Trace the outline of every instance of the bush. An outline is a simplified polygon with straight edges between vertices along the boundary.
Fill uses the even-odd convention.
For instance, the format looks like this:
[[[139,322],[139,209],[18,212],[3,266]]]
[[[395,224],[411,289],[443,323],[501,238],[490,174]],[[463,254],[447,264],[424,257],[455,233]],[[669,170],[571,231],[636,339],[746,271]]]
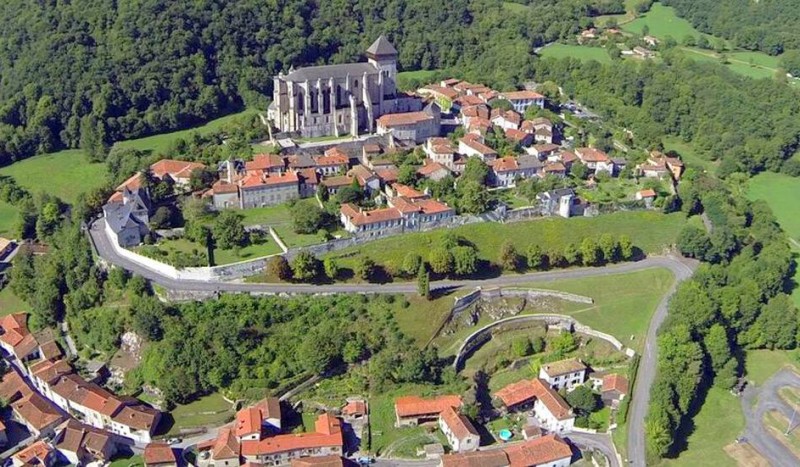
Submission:
[[[268,259],[267,270],[270,275],[277,277],[281,280],[287,281],[292,279],[292,270],[288,262],[284,256],[279,255]]]

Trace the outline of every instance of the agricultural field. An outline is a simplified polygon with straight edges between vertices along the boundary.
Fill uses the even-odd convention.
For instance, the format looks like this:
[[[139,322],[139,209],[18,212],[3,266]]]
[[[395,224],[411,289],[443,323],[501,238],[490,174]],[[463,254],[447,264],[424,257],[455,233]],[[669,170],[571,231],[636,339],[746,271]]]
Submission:
[[[753,200],[763,200],[768,204],[775,215],[780,225],[789,237],[793,251],[800,254],[800,206],[797,202],[797,195],[800,191],[800,178],[772,172],[764,172],[750,179],[748,197]],[[796,287],[793,294],[793,298],[796,304],[800,307],[800,287]],[[795,282],[800,284],[800,269],[795,275]]]
[[[538,52],[542,57],[562,58],[570,57],[586,61],[593,60],[603,63],[612,63],[611,57],[605,49],[598,47],[554,43],[543,48]]]
[[[630,237],[634,245],[646,253],[657,253],[673,243],[686,221],[685,215],[679,213],[667,215],[655,212],[620,212],[591,218],[544,218],[531,221],[502,224],[491,222],[468,225],[447,230],[465,239],[477,248],[480,260],[495,261],[504,242],[509,240],[520,251],[524,252],[530,243],[535,242],[545,250],[562,249],[569,243],[579,243],[586,237],[595,237],[597,232],[608,233],[616,237],[626,235]],[[369,248],[350,248],[329,254],[343,267],[354,268],[360,258],[367,256],[390,270],[397,270],[408,252],[418,252],[423,255],[437,245],[446,232],[442,230],[420,233],[410,233],[371,242]]]
[[[5,237],[13,237],[15,226],[17,219],[17,209],[13,206],[4,202],[0,201],[0,236]]]
[[[106,166],[101,163],[90,163],[82,150],[66,150],[59,152],[35,156],[15,163],[11,165],[0,169],[0,175],[10,176],[16,180],[18,184],[33,193],[44,192],[56,196],[69,203],[74,202],[79,194],[103,186],[106,182]],[[0,227],[4,221],[0,221]]]

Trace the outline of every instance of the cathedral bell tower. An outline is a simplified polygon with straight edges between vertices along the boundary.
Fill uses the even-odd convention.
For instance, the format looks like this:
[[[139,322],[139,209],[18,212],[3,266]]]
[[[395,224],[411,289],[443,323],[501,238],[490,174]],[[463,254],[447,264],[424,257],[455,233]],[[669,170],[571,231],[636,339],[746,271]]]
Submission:
[[[397,58],[398,52],[383,34],[366,50],[367,61],[381,71],[382,81],[382,94],[386,97],[393,97],[396,93]]]

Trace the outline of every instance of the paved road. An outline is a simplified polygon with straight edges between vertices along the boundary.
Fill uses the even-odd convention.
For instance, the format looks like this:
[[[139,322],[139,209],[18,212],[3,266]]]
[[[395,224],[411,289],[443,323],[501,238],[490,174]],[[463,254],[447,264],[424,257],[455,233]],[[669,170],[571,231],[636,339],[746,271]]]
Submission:
[[[598,451],[604,454],[608,460],[608,467],[621,467],[610,435],[601,433],[594,434],[573,432],[565,436],[571,443],[583,449],[589,449]]]
[[[774,467],[788,467],[800,465],[800,460],[765,428],[762,422],[764,414],[772,410],[778,410],[791,421],[793,416],[793,408],[784,402],[778,392],[781,387],[790,386],[800,389],[800,376],[788,369],[784,369],[775,374],[762,387],[748,386],[742,395],[741,402],[746,421],[746,425],[743,435]],[[799,417],[795,416],[793,429],[798,429]],[[753,403],[757,399],[757,405]]]
[[[650,390],[655,377],[657,356],[656,334],[667,315],[669,301],[677,287],[678,283],[691,277],[698,263],[693,261],[672,259],[670,268],[677,279],[670,290],[661,300],[650,322],[645,341],[644,351],[642,352],[628,414],[628,448],[629,462],[637,467],[645,467],[645,418],[649,404]]]

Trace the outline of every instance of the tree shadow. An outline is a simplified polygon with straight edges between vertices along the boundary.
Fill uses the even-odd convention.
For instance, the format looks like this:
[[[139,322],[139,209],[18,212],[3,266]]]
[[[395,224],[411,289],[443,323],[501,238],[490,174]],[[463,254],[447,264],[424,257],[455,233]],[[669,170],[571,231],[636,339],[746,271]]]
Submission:
[[[170,432],[173,428],[175,424],[175,420],[172,414],[168,412],[163,412],[159,422],[154,433],[154,436],[160,436],[165,435]]]

